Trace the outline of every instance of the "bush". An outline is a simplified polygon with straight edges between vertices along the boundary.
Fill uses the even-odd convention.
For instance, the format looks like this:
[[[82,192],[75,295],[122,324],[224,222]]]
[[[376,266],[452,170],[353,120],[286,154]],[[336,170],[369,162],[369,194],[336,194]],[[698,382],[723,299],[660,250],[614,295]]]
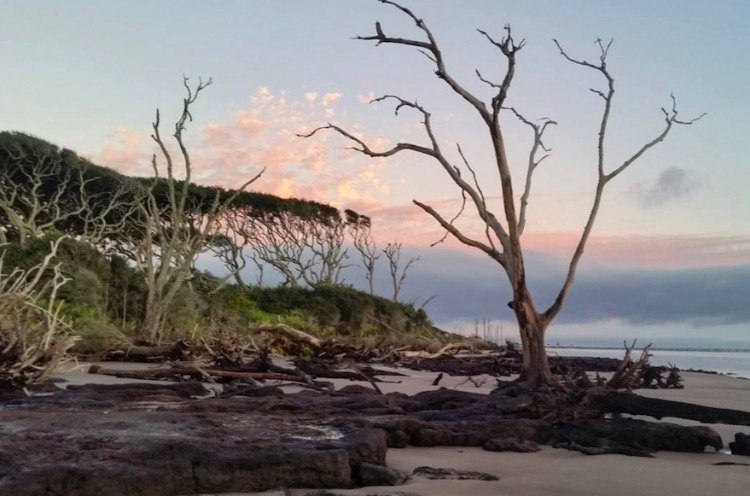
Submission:
[[[60,306],[56,303],[56,292],[67,281],[53,261],[60,241],[51,244],[52,248],[39,264],[27,270],[19,268],[8,268],[0,256],[0,389],[10,390],[22,388],[45,381],[68,356],[68,350],[74,345],[74,338],[59,317]],[[50,269],[52,274],[47,282],[42,281],[44,275],[49,276]]]

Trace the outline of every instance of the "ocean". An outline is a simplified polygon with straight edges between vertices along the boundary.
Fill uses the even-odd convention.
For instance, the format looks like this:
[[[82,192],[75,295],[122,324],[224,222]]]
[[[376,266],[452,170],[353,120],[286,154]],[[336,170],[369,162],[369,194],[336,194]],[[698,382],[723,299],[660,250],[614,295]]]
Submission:
[[[750,379],[750,352],[744,351],[711,351],[689,350],[652,350],[651,364],[656,365],[674,365],[683,370],[691,369],[701,369]],[[548,354],[566,356],[587,356],[621,358],[624,356],[624,349],[571,348],[547,347]],[[633,350],[632,355],[637,358],[642,350]]]

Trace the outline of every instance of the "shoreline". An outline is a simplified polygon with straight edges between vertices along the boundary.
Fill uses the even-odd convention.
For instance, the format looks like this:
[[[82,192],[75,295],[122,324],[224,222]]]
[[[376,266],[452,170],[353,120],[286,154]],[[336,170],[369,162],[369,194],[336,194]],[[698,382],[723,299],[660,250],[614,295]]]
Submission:
[[[500,477],[498,481],[412,479],[404,485],[393,487],[371,486],[355,489],[335,489],[319,492],[309,489],[292,489],[287,492],[230,493],[236,495],[310,496],[315,494],[331,496],[452,496],[463,494],[486,496],[501,494],[508,496],[554,495],[561,496],[632,496],[634,491],[649,494],[700,496],[716,491],[726,494],[743,494],[750,485],[750,467],[738,464],[750,463],[750,458],[719,452],[690,453],[658,452],[651,458],[639,458],[613,454],[592,456],[546,445],[537,453],[491,452],[472,447],[442,446],[425,448],[409,446],[405,448],[388,448],[385,459],[388,467],[408,473],[421,466],[485,472]],[[734,377],[692,372],[684,372],[685,389],[641,389],[635,391],[640,395],[715,407],[750,411],[750,382],[736,381]],[[409,374],[395,382],[380,383],[384,393],[397,392],[408,395],[444,388],[488,395],[495,388],[494,377],[479,375],[473,383],[460,376],[445,376],[439,386],[432,386],[437,373],[396,368],[400,372]],[[133,380],[86,374],[88,364],[80,363],[77,370],[61,374],[70,385],[95,382],[116,384],[138,382]],[[703,424],[694,421],[666,418],[661,421],[683,425],[703,425],[716,430],[725,445],[732,440],[737,432],[750,433],[750,426]],[[348,379],[331,379],[337,389],[354,384]],[[150,367],[154,365],[129,363],[127,368]],[[298,388],[284,388],[290,394]],[[220,493],[202,493],[207,496]]]

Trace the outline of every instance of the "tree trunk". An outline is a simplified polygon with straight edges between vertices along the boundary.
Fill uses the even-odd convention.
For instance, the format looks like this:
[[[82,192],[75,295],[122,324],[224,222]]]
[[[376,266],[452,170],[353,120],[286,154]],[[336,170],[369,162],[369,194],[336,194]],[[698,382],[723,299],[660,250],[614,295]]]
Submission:
[[[528,383],[533,386],[540,386],[550,384],[552,375],[550,370],[545,347],[545,336],[546,326],[539,323],[535,323],[527,321],[523,322],[519,317],[519,329],[523,351],[523,368],[519,381]]]
[[[148,297],[146,304],[145,313],[142,331],[143,335],[147,336],[152,343],[159,343],[161,338],[160,333],[160,329],[162,321],[162,311],[160,303],[156,298]]]

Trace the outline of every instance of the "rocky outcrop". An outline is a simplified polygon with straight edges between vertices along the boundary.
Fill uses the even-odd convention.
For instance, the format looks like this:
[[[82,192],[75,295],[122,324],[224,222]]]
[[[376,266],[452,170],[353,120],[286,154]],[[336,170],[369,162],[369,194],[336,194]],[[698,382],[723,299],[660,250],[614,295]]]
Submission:
[[[271,416],[243,416],[229,413],[206,415],[172,411],[109,411],[89,408],[51,411],[44,407],[31,410],[7,409],[0,412],[0,496],[34,496],[48,494],[78,496],[160,495],[260,491],[282,486],[319,488],[352,487],[357,482],[352,479],[353,470],[362,464],[384,465],[387,436],[379,429],[334,429],[322,424],[305,424]]]
[[[736,433],[735,436],[735,441],[728,443],[732,454],[737,455],[750,456],[750,434]]]

